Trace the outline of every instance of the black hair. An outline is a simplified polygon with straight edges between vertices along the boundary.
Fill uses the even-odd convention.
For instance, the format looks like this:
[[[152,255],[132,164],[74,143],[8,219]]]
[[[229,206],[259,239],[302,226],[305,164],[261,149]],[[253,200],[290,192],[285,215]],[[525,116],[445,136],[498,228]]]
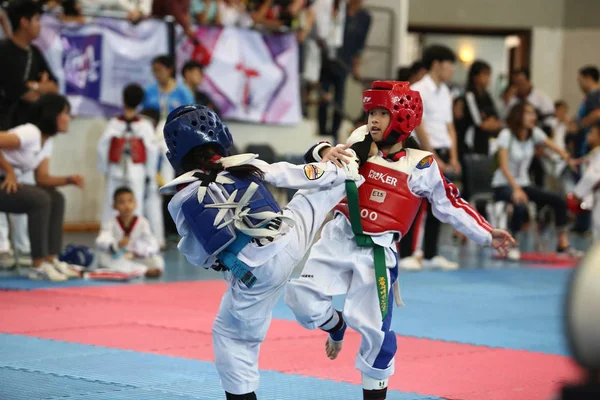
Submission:
[[[515,70],[512,75],[514,76],[516,75],[523,74],[529,82],[531,78],[530,71],[528,68],[521,68]]]
[[[146,108],[148,109],[143,109],[140,113],[140,115],[148,118],[152,120],[153,125],[156,127],[160,119],[160,111],[156,109],[150,108]]]
[[[411,68],[407,67],[399,67],[397,71],[397,81],[408,81],[411,75]]]
[[[152,61],[152,64],[158,64],[162,65],[167,68],[174,70],[175,68],[175,63],[173,59],[167,55],[156,56]]]
[[[123,91],[123,98],[124,106],[128,108],[135,108],[139,106],[142,102],[145,95],[144,91],[141,86],[135,83],[133,83],[126,86]]]
[[[182,76],[186,76],[185,75],[187,72],[197,68],[203,71],[203,66],[199,63],[198,62],[191,60],[193,61],[187,61],[183,66],[181,72]]]
[[[121,187],[119,187],[114,191],[113,196],[113,202],[116,202],[119,196],[123,195],[124,194],[131,194],[135,199],[135,196],[133,192],[129,187],[123,186]]]
[[[422,69],[426,68],[423,62],[421,61],[415,61],[410,67],[410,74],[411,76],[416,74]]]
[[[593,81],[597,83],[599,81],[600,77],[600,73],[597,67],[592,65],[588,65],[583,67],[578,70],[579,74],[585,77],[589,77],[593,79]]]
[[[475,78],[482,73],[487,72],[491,72],[491,66],[487,62],[480,60],[475,60],[471,66],[468,73],[467,87],[466,90],[473,92],[475,91]]]
[[[81,14],[77,0],[62,0],[61,5],[63,10],[63,14],[66,16],[80,16]]]
[[[220,154],[217,147],[211,144],[210,144],[193,147],[183,158],[181,162],[182,169],[186,172],[197,169],[201,169],[208,173],[217,173],[225,171],[238,178],[243,179],[249,179],[254,178],[260,180],[264,180],[264,172],[254,165],[246,164],[230,167],[225,169],[221,163],[211,161],[216,155],[224,156],[224,154]]]
[[[562,106],[567,107],[568,107],[567,103],[563,100],[557,100],[556,102],[555,100],[554,107],[555,109]]]
[[[449,47],[441,45],[432,45],[425,49],[423,55],[422,60],[424,67],[429,71],[435,61],[441,62],[448,61],[452,63],[456,62],[456,56],[454,52]]]
[[[20,22],[22,18],[27,18],[25,19],[31,20],[34,16],[42,14],[42,9],[39,3],[32,0],[15,0],[9,4],[6,10],[13,32],[19,31],[20,27]]]
[[[67,108],[70,112],[70,105],[66,97],[58,94],[44,94],[36,102],[32,104],[27,121],[38,127],[43,135],[54,136],[57,132],[57,117]]]

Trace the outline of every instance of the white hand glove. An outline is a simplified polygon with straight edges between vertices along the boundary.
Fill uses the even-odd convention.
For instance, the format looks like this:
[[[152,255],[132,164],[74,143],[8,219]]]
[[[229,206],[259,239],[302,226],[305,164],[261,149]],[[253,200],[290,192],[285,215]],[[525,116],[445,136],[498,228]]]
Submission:
[[[359,163],[360,161],[355,152],[351,149],[347,149],[346,151],[352,153],[353,157],[350,160],[350,164],[342,163],[343,167],[342,167],[346,175],[346,180],[358,181],[362,178],[359,172]]]

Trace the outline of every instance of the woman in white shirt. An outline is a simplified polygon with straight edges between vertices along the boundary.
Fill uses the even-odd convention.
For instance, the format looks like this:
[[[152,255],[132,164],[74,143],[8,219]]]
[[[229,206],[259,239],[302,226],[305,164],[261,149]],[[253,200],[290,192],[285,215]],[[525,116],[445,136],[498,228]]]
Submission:
[[[65,204],[64,196],[55,188],[71,184],[83,188],[84,180],[80,174],[62,177],[49,175],[49,159],[52,149],[52,137],[59,133],[64,133],[68,131],[70,120],[70,107],[66,98],[56,94],[43,95],[32,107],[28,123],[12,128],[7,132],[0,132],[0,148],[3,156],[0,162],[2,184],[0,186],[0,211],[17,214],[24,213],[28,214],[28,228],[31,245],[32,263],[30,278],[60,281],[79,276],[78,271],[70,265],[58,261],[57,256],[62,249],[63,224]],[[17,184],[17,175],[31,170],[35,172],[36,186]]]
[[[576,257],[581,256],[581,252],[572,248],[569,242],[566,229],[567,221],[567,213],[566,200],[561,196],[557,194],[532,185],[529,175],[529,168],[535,153],[535,147],[544,146],[559,154],[566,162],[570,162],[569,154],[557,146],[541,129],[536,126],[537,112],[531,104],[523,102],[516,105],[510,110],[506,120],[507,128],[501,131],[495,144],[497,148],[496,156],[499,164],[493,175],[492,184],[495,200],[511,202],[514,207],[510,228],[513,234],[519,231],[527,219],[527,205],[529,201],[533,201],[540,207],[548,205],[554,209],[556,225],[558,230],[557,252]],[[516,250],[508,257],[517,259],[521,256]]]

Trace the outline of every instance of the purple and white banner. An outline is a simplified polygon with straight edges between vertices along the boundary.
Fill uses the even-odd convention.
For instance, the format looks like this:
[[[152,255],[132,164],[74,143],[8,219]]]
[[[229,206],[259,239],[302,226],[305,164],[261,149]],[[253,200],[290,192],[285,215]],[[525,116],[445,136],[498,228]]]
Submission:
[[[224,119],[228,119],[271,124],[297,124],[301,119],[299,76],[298,44],[294,33],[272,34],[264,34],[254,30],[240,28],[198,27],[196,36],[201,45],[195,45],[187,38],[180,41],[177,46],[178,71],[185,60],[194,59],[206,65],[200,90],[208,95],[219,108]]]
[[[42,19],[42,31],[35,43],[40,48],[59,82],[60,91],[69,97],[73,114],[84,116],[111,116],[121,112],[123,87],[131,83],[138,83],[143,87],[154,82],[151,67],[151,60],[158,55],[168,54],[168,30],[166,22],[150,20],[134,25],[125,20],[105,18],[95,18],[83,25],[71,23],[64,23],[52,16],[45,15]]]

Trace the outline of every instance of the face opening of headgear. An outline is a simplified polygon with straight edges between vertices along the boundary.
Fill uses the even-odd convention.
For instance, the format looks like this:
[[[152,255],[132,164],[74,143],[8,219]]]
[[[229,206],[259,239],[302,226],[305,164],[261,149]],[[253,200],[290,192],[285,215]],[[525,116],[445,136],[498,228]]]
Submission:
[[[233,140],[228,128],[215,112],[202,105],[185,105],[177,108],[170,113],[167,118],[164,129],[164,139],[168,149],[167,153],[167,157],[170,163],[178,173],[184,172],[181,165],[183,159],[189,151],[198,146],[209,145],[214,148],[219,155],[224,156],[229,156],[233,144]]]
[[[383,135],[382,141],[377,144],[392,145],[401,142],[407,138],[415,128],[421,124],[423,109],[422,99],[419,92],[410,89],[410,84],[407,82],[393,81],[374,81],[369,89],[363,91],[363,110],[367,113],[376,108],[385,108],[390,114],[390,122]]]

